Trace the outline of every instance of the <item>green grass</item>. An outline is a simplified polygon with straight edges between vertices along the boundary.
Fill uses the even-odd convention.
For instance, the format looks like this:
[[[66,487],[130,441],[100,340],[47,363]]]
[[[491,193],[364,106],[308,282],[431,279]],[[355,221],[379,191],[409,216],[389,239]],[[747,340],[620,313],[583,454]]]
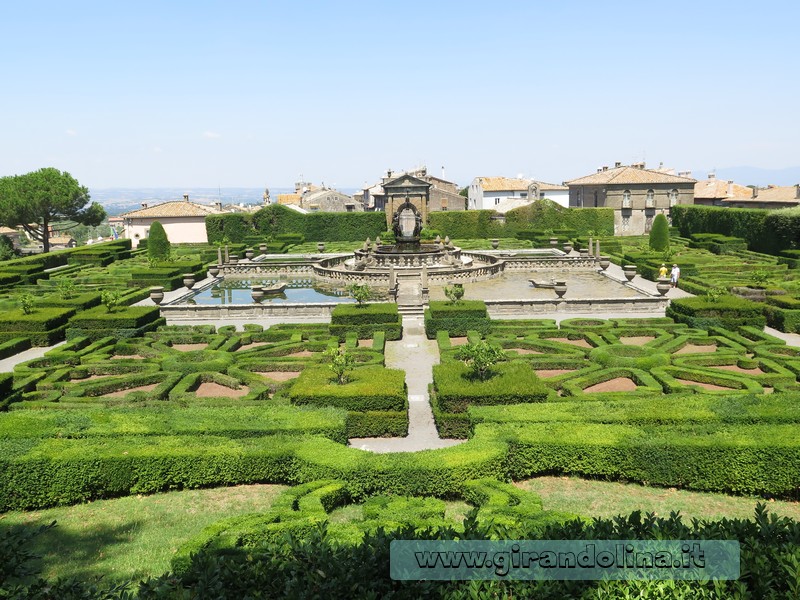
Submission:
[[[669,516],[671,511],[679,511],[686,521],[694,517],[701,519],[742,518],[752,518],[757,502],[766,502],[769,510],[777,515],[800,520],[800,502],[768,501],[760,498],[732,496],[723,494],[692,492],[671,488],[660,488],[634,484],[589,480],[565,476],[561,477],[541,477],[523,481],[518,484],[522,489],[538,494],[542,499],[544,509],[580,514],[592,517],[611,517],[621,514],[628,514],[635,510],[654,513],[658,516]]]
[[[48,578],[75,576],[83,580],[102,575],[105,581],[137,580],[167,572],[172,555],[180,545],[207,525],[223,518],[251,512],[263,512],[269,508],[277,494],[287,487],[276,485],[246,485],[235,487],[184,491],[97,501],[87,504],[28,512],[10,512],[0,516],[0,531],[12,526],[35,527],[57,520],[57,526],[36,538],[32,550],[41,557],[42,575]]]

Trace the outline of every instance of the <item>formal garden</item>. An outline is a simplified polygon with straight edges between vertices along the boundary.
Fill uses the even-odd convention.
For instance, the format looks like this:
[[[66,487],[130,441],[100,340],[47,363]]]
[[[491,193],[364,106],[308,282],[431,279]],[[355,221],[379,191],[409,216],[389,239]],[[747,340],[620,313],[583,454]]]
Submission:
[[[800,349],[763,330],[765,325],[794,333],[795,264],[789,249],[756,247],[738,231],[694,231],[694,217],[675,215],[668,248],[653,249],[647,238],[614,238],[605,211],[560,212],[548,207],[523,211],[500,224],[482,213],[441,213],[428,231],[479,248],[497,238],[500,248],[543,246],[553,237],[583,247],[591,236],[617,264],[636,264],[640,274],[653,280],[662,261],[679,262],[684,287],[697,296],[674,300],[663,318],[491,319],[483,302],[468,296],[430,302],[421,326],[439,353],[428,392],[439,437],[461,441],[449,448],[382,455],[347,446],[352,438],[395,438],[407,436],[409,400],[404,372],[387,366],[387,345],[402,343],[404,322],[393,303],[339,304],[328,322],[236,325],[168,325],[155,305],[145,303],[150,285],[179,290],[187,273],[201,280],[225,246],[234,253],[268,244],[271,254],[314,253],[322,241],[329,251],[352,251],[363,237],[386,236],[384,219],[346,215],[339,239],[324,238],[328,221],[300,222],[274,210],[250,220],[240,214],[209,222],[209,244],[131,250],[128,240],[0,262],[0,358],[64,341],[0,377],[0,590],[9,597],[343,597],[452,598],[536,597],[551,598],[785,598],[800,595],[800,511],[797,507],[800,472]],[[741,542],[741,578],[731,582],[395,582],[373,565],[387,565],[391,539],[727,539]],[[641,493],[657,495],[656,510],[629,500]],[[570,498],[555,494],[578,482],[587,484]],[[593,507],[602,495],[612,503],[605,511]]]

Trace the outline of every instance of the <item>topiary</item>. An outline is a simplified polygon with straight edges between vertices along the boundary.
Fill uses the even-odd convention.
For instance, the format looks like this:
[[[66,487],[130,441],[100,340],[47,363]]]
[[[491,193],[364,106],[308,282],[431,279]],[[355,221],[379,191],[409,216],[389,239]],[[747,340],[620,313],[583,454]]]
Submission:
[[[171,251],[171,245],[162,224],[158,221],[155,221],[151,224],[148,238],[147,251],[149,259],[162,260],[169,258]]]
[[[649,245],[650,249],[663,252],[668,249],[670,244],[669,237],[669,225],[666,218],[663,214],[658,214],[654,219],[649,236]]]

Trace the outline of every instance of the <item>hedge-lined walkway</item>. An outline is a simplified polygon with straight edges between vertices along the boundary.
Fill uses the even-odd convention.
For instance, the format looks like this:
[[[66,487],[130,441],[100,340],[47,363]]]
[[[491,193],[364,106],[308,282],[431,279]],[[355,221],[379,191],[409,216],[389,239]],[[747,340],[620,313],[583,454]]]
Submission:
[[[350,446],[379,453],[394,452],[410,452],[447,447],[463,442],[465,440],[449,440],[439,438],[429,400],[428,387],[433,381],[432,366],[439,363],[439,354],[437,342],[426,338],[422,318],[404,317],[403,324],[403,337],[400,341],[387,342],[385,349],[385,361],[388,368],[404,369],[409,401],[409,423],[408,436],[403,438],[366,438],[350,439]]]

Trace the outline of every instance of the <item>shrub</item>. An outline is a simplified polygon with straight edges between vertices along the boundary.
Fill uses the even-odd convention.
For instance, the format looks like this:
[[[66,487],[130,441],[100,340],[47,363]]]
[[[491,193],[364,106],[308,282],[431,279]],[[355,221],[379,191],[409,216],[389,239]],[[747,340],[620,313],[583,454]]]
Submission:
[[[153,221],[151,225],[148,237],[147,254],[149,259],[158,260],[164,260],[170,257],[171,251],[171,245],[163,226],[159,221]]]
[[[473,375],[477,376],[478,380],[485,381],[492,374],[491,369],[494,365],[506,358],[505,354],[500,347],[482,340],[475,343],[470,343],[459,348],[456,353],[456,358],[464,362],[470,369]]]
[[[347,286],[347,293],[357,302],[358,306],[363,306],[372,296],[372,291],[370,286],[366,284],[361,284],[353,283]]]
[[[330,361],[329,368],[334,374],[336,378],[336,382],[341,385],[347,383],[349,379],[348,376],[355,366],[355,359],[353,355],[344,348],[329,348],[323,353]]]
[[[766,319],[763,314],[764,305],[734,296],[723,296],[713,300],[703,297],[696,297],[675,299],[671,301],[666,310],[666,316],[673,318],[676,322],[685,323],[693,328],[706,329],[713,326],[733,330],[744,325],[757,326],[763,328],[766,323]]]
[[[330,369],[323,367],[307,367],[288,390],[287,395],[293,403],[333,406],[353,411],[395,411],[404,410],[406,403],[404,371],[378,366],[365,366],[354,369],[350,375],[350,381],[342,385],[332,381]]]
[[[425,326],[426,334],[429,339],[434,339],[438,330],[447,330],[451,336],[465,336],[468,330],[474,330],[484,335],[491,330],[491,322],[488,316],[486,306],[483,301],[462,301],[457,304],[443,301],[431,301],[425,312]]]
[[[651,230],[649,234],[649,246],[652,250],[661,252],[666,251],[669,247],[669,225],[666,218],[663,214],[660,213],[654,218]]]

